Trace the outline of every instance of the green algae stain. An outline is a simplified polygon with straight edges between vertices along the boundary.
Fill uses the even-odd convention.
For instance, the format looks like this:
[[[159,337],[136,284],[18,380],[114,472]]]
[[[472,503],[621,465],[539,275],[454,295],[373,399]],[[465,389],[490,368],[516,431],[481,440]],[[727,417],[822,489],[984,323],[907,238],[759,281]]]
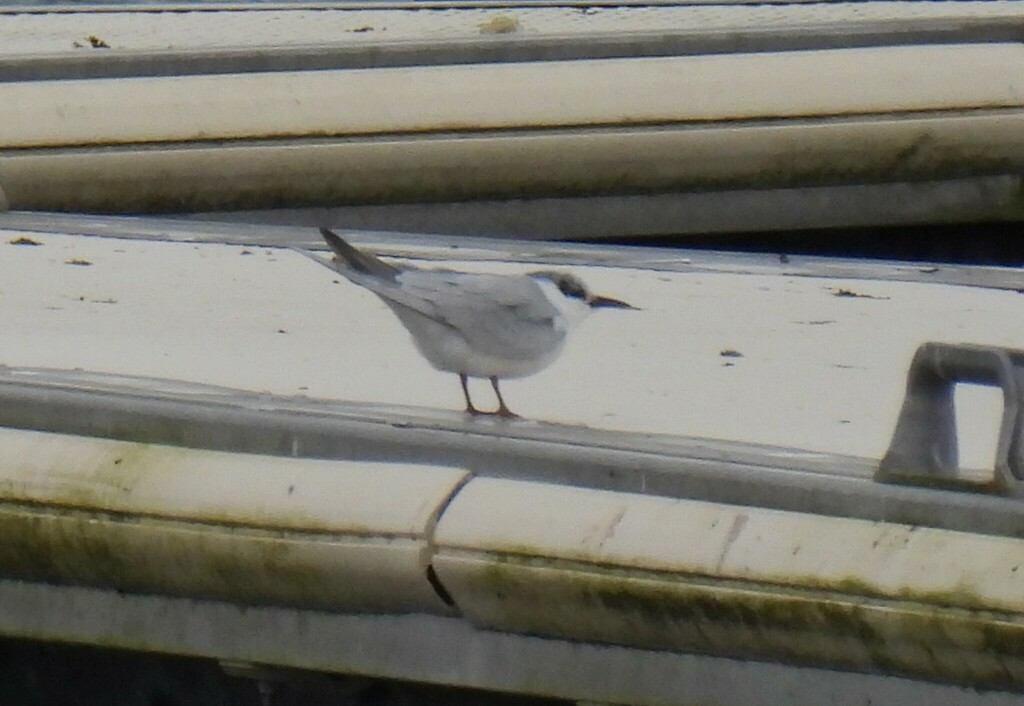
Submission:
[[[876,588],[852,578],[837,585],[793,588],[752,582],[721,581],[703,577],[645,574],[605,568],[571,568],[561,561],[503,556],[467,579],[467,589],[485,597],[469,617],[476,622],[505,630],[654,649],[709,654],[893,674],[957,683],[978,688],[1024,687],[1024,621],[1015,616],[955,606],[982,600],[968,591],[926,592],[907,590],[894,597],[880,598]]]

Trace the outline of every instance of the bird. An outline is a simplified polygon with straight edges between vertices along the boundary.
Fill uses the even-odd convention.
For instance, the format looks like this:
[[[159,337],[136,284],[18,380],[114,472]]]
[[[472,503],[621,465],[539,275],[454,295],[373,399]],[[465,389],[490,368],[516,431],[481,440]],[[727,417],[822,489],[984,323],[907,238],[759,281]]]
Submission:
[[[466,405],[465,412],[471,416],[490,415],[506,418],[519,417],[509,409],[500,391],[499,379],[530,376],[548,367],[561,352],[569,332],[592,311],[600,308],[638,309],[622,300],[592,294],[580,279],[569,272],[541,271],[520,275],[485,274],[392,265],[366,251],[358,249],[327,227],[319,230],[335,257],[327,262],[308,252],[303,254],[336,271],[352,282],[376,294],[393,312],[408,331],[418,351],[437,370],[458,374]],[[468,386],[468,378],[488,378],[499,403],[496,411],[484,411],[473,405]]]

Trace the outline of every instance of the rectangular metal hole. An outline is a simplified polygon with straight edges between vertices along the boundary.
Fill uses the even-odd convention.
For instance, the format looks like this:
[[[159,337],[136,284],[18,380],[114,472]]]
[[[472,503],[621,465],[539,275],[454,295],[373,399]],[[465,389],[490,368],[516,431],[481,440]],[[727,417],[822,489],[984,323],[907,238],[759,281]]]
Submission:
[[[961,383],[956,383],[954,391],[954,399],[960,472],[966,478],[990,479],[994,468],[996,450],[1003,411],[1003,393],[999,387]]]

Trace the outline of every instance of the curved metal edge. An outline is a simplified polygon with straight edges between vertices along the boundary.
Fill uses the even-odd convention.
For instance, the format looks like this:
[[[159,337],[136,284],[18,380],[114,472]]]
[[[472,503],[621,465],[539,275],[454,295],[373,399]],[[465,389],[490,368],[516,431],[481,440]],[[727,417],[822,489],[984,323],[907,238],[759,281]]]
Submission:
[[[1024,468],[1021,463],[1021,441],[1022,425],[1021,396],[1024,391],[1024,351],[988,346],[926,342],[917,349],[908,372],[906,393],[889,448],[878,467],[874,478],[880,482],[938,486],[996,492],[1008,495],[1022,495],[1017,481],[1024,479]],[[992,476],[981,484],[964,479],[959,465],[953,391],[958,382],[994,386],[1002,389],[1004,404]]]
[[[71,384],[36,382],[0,383],[0,426],[268,455],[427,463],[462,467],[479,477],[501,477],[619,491],[935,527],[1024,538],[1024,506],[1018,501],[993,495],[874,483],[870,478],[876,466],[871,460],[725,441],[630,434],[548,424],[477,425],[459,415],[407,408],[385,408],[340,402],[217,390],[213,395],[145,389],[139,380],[134,391],[127,385],[85,388]]]

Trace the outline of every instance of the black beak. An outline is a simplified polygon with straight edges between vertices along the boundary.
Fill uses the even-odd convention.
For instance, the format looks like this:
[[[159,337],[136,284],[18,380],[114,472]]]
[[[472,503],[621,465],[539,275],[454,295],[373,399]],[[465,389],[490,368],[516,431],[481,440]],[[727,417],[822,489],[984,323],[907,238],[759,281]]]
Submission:
[[[639,310],[638,308],[620,300],[601,296],[595,296],[587,302],[592,309],[603,308],[617,308],[624,309]]]

